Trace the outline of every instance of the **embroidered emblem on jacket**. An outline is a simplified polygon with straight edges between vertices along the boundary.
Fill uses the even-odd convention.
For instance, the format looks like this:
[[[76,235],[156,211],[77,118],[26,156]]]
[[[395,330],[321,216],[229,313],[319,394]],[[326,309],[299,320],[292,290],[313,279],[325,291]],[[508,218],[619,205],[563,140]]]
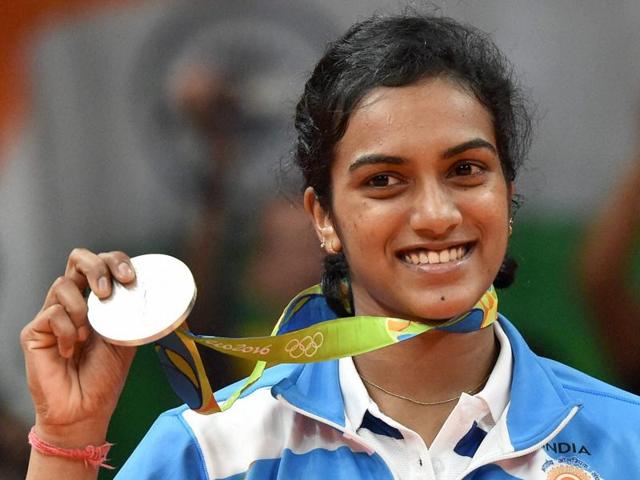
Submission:
[[[604,480],[601,476],[594,471],[584,462],[574,457],[566,457],[556,460],[549,460],[543,464],[542,469],[547,475],[545,480]]]

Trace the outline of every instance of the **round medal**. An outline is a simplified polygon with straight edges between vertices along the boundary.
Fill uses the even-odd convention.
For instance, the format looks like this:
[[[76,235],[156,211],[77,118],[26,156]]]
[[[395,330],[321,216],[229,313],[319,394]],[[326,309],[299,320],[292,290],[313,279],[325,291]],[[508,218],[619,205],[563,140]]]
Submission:
[[[136,280],[128,285],[123,285],[114,279],[112,296],[102,301],[92,292],[88,299],[88,319],[94,330],[109,342],[114,344],[132,346],[147,344],[166,336],[184,322],[192,309],[196,298],[196,285],[192,274],[186,265],[174,257],[158,254],[149,254],[131,258],[136,275]]]

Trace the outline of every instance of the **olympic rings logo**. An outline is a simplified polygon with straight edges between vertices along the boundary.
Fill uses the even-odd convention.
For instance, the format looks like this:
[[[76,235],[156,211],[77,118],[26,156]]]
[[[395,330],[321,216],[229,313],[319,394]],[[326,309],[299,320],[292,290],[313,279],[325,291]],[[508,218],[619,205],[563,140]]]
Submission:
[[[293,339],[288,342],[285,348],[285,352],[288,353],[291,358],[297,359],[303,356],[303,355],[309,358],[314,357],[324,342],[324,338],[322,332],[316,332],[315,334],[306,336],[301,339]]]

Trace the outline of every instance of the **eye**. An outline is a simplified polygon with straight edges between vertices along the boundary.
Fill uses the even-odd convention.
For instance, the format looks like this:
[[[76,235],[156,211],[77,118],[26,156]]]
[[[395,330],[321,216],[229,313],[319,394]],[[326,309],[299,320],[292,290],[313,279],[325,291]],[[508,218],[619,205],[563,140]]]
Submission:
[[[480,175],[485,172],[486,169],[482,166],[472,162],[468,161],[460,161],[454,165],[450,173],[450,176],[467,177]]]
[[[391,186],[399,184],[400,180],[391,175],[387,174],[377,174],[367,180],[366,185],[371,187],[378,188],[382,188]]]

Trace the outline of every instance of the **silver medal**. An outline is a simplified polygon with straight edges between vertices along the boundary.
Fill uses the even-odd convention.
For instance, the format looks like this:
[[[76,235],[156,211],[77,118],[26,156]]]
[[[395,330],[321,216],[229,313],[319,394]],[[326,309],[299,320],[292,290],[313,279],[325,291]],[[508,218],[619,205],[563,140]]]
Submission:
[[[88,318],[93,329],[109,342],[118,345],[136,346],[150,343],[167,335],[184,322],[192,309],[196,299],[196,285],[192,274],[186,265],[174,257],[158,254],[147,254],[130,259],[136,274],[136,280],[131,284],[125,286],[114,279],[112,296],[102,301],[92,292],[88,299]]]

